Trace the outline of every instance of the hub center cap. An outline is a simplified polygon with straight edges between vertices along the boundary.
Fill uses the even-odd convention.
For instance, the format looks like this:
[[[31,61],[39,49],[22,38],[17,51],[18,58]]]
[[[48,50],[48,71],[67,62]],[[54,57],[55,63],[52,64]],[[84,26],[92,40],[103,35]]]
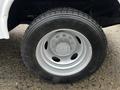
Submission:
[[[55,47],[56,53],[60,56],[66,56],[70,54],[70,45],[68,43],[64,42],[59,42],[61,43],[57,44],[56,49]]]
[[[75,40],[74,35],[73,37],[71,33],[63,32],[65,31],[61,32],[57,32],[55,35],[51,36],[50,41],[50,49],[55,55],[65,57],[63,56],[68,56],[73,52],[74,52],[76,48],[76,44],[77,44]]]

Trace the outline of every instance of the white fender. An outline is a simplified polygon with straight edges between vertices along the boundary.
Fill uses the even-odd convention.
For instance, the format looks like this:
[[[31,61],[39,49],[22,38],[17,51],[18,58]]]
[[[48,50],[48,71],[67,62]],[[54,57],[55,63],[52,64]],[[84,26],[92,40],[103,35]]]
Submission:
[[[0,0],[0,39],[9,39],[9,34],[7,25],[8,17],[10,9],[11,6],[14,0]]]
[[[120,3],[120,0],[117,1]]]

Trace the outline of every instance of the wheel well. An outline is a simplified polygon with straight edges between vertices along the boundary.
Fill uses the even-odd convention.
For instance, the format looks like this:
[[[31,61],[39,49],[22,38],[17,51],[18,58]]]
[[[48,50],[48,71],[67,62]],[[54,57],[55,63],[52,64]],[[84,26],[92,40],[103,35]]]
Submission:
[[[19,24],[21,23],[25,24],[23,23],[27,24],[32,23],[30,22],[40,14],[50,9],[54,8],[65,7],[69,7],[77,9],[82,11],[88,14],[94,18],[101,26],[106,26],[112,24],[118,23],[118,22],[120,23],[120,15],[117,14],[120,13],[118,10],[119,10],[120,6],[117,0],[104,0],[106,1],[102,0],[98,1],[94,0],[15,0],[10,10],[8,21],[8,26],[9,30],[13,28]],[[106,23],[108,22],[102,19],[105,18],[103,19],[107,18],[110,19],[112,16],[115,21],[114,23],[113,19],[111,23]],[[118,18],[119,16],[119,18],[115,19],[117,15]],[[117,23],[116,21],[117,19]]]

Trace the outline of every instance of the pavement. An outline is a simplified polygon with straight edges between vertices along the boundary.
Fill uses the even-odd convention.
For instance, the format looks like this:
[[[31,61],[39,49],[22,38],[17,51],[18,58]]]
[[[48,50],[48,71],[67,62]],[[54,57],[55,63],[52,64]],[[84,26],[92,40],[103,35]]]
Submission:
[[[19,26],[10,32],[10,40],[0,40],[0,90],[120,90],[120,25],[115,25],[110,27],[104,28],[104,31],[107,37],[108,43],[108,50],[106,58],[104,63],[100,69],[94,74],[90,77],[83,80],[81,80],[75,83],[67,84],[53,84],[46,82],[42,79],[40,79],[36,78],[33,74],[30,73],[24,65],[21,58],[20,53],[20,48],[21,40],[23,36],[24,32],[27,27],[27,25],[21,25]]]

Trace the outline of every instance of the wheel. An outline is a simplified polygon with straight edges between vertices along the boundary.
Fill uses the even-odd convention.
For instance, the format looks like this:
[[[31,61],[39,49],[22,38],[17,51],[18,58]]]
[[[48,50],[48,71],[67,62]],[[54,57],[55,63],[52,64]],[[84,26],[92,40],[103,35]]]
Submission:
[[[92,18],[85,14],[75,9],[64,8],[62,9],[55,9],[47,12],[41,15],[33,21],[31,25],[30,25],[25,33],[22,45],[21,52],[23,60],[26,66],[37,75],[49,81],[57,83],[64,82],[72,82],[86,77],[87,76],[91,75],[93,73],[100,67],[104,60],[106,53],[106,49],[107,43],[105,35],[102,29],[101,28]]]

